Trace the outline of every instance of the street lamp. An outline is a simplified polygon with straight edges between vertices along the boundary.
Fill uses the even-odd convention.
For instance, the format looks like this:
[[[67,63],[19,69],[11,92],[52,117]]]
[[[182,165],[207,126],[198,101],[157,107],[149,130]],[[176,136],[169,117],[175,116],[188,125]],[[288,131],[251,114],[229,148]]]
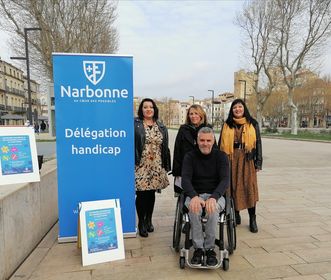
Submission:
[[[28,39],[27,34],[28,36],[28,31],[41,30],[41,28],[36,28],[38,27],[34,28],[24,28],[25,49],[25,57],[10,57],[11,59],[26,60],[27,76],[28,95],[28,119],[30,122],[31,125],[32,123],[32,109],[31,94],[30,75],[29,59],[28,44]]]
[[[190,96],[188,97],[192,98],[192,102],[194,102],[191,104],[194,104],[195,99],[194,96]]]
[[[210,91],[212,94],[212,100],[211,104],[212,108],[212,116],[211,123],[213,127],[214,112],[214,90],[207,90]]]
[[[244,101],[246,104],[246,80],[241,80],[240,78],[239,82],[244,82]]]

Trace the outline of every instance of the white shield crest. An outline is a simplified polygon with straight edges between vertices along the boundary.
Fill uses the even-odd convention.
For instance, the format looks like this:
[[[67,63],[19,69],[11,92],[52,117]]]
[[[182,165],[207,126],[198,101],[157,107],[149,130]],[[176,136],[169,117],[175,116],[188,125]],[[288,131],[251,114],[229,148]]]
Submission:
[[[105,61],[83,61],[83,65],[84,73],[87,79],[94,85],[95,85],[101,81],[105,73]]]

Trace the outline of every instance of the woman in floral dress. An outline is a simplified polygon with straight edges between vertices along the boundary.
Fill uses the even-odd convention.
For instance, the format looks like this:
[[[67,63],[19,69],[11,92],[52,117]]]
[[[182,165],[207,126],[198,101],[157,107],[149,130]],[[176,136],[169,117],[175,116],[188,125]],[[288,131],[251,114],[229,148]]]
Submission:
[[[136,207],[138,218],[138,225],[139,235],[143,237],[148,237],[148,232],[154,232],[154,227],[152,223],[152,218],[155,201],[155,194],[156,190],[160,190],[166,188],[169,184],[167,173],[171,169],[170,164],[170,155],[168,145],[168,132],[166,126],[161,123],[158,119],[158,109],[155,102],[151,99],[147,98],[142,100],[139,106],[138,115],[134,122],[135,136],[135,177],[136,199]]]

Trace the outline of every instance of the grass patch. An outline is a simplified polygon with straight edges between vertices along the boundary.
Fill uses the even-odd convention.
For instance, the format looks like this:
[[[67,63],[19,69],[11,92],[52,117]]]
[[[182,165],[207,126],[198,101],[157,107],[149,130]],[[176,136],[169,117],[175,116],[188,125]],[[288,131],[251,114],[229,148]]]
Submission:
[[[331,132],[329,131],[320,131],[319,133],[317,132],[315,133],[307,131],[298,131],[298,133],[297,135],[293,135],[289,132],[277,133],[272,133],[268,132],[262,133],[262,136],[270,136],[282,138],[287,139],[306,140],[314,140],[331,141]]]
[[[36,139],[36,142],[56,142],[56,139]]]

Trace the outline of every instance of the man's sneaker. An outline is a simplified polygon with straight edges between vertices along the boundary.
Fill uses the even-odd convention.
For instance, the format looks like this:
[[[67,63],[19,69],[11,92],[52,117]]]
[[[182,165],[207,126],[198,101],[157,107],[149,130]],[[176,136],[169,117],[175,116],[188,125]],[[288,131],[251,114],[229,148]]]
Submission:
[[[202,263],[203,252],[204,251],[200,248],[197,249],[196,248],[193,254],[193,256],[191,260],[191,264],[196,265],[201,265]]]
[[[218,262],[218,260],[217,260],[215,251],[212,249],[210,249],[206,251],[206,255],[207,259],[206,262],[208,266],[216,266]]]

